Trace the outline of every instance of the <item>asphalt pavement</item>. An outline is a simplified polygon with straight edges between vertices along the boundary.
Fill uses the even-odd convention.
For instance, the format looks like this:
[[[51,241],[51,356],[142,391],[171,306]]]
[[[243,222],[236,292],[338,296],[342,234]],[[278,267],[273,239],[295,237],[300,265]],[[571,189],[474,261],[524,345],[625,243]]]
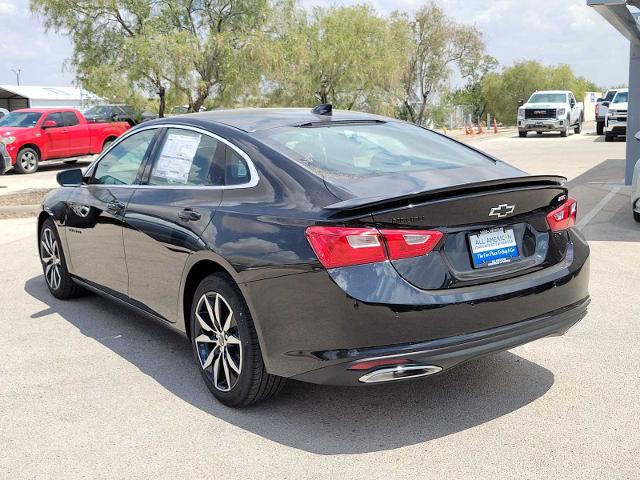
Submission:
[[[640,227],[631,218],[628,187],[623,186],[624,142],[606,143],[589,132],[564,138],[553,135],[525,138],[502,136],[472,140],[473,144],[530,172],[566,175],[579,202],[579,217],[591,246],[591,308],[587,317],[563,337],[548,338],[467,364],[454,370],[423,380],[361,388],[328,387],[291,382],[273,401],[238,411],[217,404],[201,380],[186,339],[166,328],[95,295],[67,302],[58,301],[48,293],[37,256],[34,219],[0,220],[0,448],[0,478],[101,478],[404,479],[408,478],[461,479],[486,478],[637,479],[640,475],[640,400],[640,304],[637,300],[640,281]],[[18,181],[50,183],[52,172],[42,172]],[[0,185],[7,185],[7,177],[0,177]]]

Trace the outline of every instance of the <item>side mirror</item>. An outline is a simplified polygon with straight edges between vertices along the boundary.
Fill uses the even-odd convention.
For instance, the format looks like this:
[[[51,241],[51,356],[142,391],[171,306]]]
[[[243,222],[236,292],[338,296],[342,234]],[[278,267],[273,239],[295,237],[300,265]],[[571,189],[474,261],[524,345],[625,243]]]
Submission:
[[[49,128],[53,128],[58,126],[57,122],[53,120],[48,120],[46,121],[45,121],[42,128],[46,129]]]
[[[604,100],[601,96],[600,98],[597,98],[596,103],[601,102]]]
[[[525,101],[522,99],[521,98],[518,102],[518,106],[520,107],[524,105]]]
[[[61,171],[57,174],[56,179],[59,185],[64,187],[77,186],[82,186],[84,179],[82,169],[77,169],[73,169],[65,170]]]

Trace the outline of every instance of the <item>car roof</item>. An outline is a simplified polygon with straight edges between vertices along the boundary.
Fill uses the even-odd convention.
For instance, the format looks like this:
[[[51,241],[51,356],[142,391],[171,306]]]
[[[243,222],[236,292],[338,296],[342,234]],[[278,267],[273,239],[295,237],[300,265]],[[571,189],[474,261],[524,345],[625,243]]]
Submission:
[[[331,116],[321,116],[312,113],[310,108],[240,108],[242,109],[217,110],[195,113],[155,120],[154,123],[203,123],[222,124],[233,127],[246,132],[252,132],[285,126],[295,126],[308,123],[362,121],[382,121],[387,122],[396,120],[390,118],[361,112],[334,110]]]
[[[69,111],[74,112],[78,112],[78,110],[74,108],[66,107],[59,108],[53,107],[43,107],[41,108],[30,108],[14,110],[13,112],[36,113],[60,112],[64,112]]]

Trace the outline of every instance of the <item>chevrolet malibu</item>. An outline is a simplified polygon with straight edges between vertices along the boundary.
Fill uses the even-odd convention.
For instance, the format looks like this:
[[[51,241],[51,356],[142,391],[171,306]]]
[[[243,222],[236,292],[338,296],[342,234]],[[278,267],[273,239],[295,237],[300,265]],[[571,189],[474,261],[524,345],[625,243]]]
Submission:
[[[532,176],[474,149],[432,131],[389,118],[360,113],[332,111],[330,104],[310,110],[296,109],[215,111],[156,120],[137,126],[118,139],[85,170],[66,170],[57,176],[62,187],[47,196],[38,220],[38,245],[46,282],[52,295],[64,300],[92,290],[183,332],[190,340],[197,367],[213,396],[228,406],[244,406],[274,396],[289,378],[321,384],[365,385],[439,375],[465,361],[552,335],[561,335],[585,316],[588,304],[589,246],[575,226],[577,207],[560,176]]]

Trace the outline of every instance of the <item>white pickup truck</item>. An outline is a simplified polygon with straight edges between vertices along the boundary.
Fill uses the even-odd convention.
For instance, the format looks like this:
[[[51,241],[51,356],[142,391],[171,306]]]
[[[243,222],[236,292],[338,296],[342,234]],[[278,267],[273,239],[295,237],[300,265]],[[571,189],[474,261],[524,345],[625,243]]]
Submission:
[[[551,131],[560,132],[561,136],[566,137],[572,129],[576,134],[581,133],[584,116],[584,106],[582,102],[577,102],[573,93],[569,91],[535,91],[527,102],[520,106],[518,110],[517,123],[520,137],[526,137],[529,131],[534,131],[539,135]]]

